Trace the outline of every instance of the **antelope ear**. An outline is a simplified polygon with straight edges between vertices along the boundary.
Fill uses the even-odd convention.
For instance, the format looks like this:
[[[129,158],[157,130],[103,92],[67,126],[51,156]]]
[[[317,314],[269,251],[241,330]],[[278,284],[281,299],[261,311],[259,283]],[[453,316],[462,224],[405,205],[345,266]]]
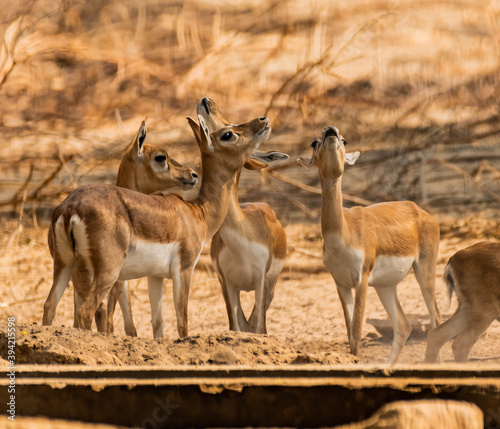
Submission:
[[[290,157],[286,154],[274,151],[265,152],[257,150],[253,153],[251,157],[244,165],[245,168],[251,170],[259,170],[268,167],[268,164],[271,163],[289,158]]]
[[[251,158],[252,159],[258,160],[269,163],[287,159],[290,157],[287,154],[279,152],[273,151],[265,152],[257,150],[253,153],[253,154]]]
[[[312,157],[304,159],[305,158],[299,157],[297,160],[298,163],[303,166],[308,168],[314,165],[314,160]]]
[[[195,137],[197,144],[201,151],[201,143],[200,128],[198,124],[194,119],[190,117],[186,117],[187,121],[191,128]]]
[[[252,157],[247,161],[244,163],[243,167],[249,170],[259,170],[268,167],[268,163],[259,160]]]
[[[146,122],[147,121],[143,120],[139,129],[132,143],[132,149],[138,156],[142,155],[143,146],[146,138]]]
[[[213,151],[213,146],[212,141],[210,136],[210,132],[205,120],[204,119],[201,115],[198,115],[199,124],[202,131],[200,134],[201,140],[202,145],[205,146],[208,151]]]
[[[358,151],[351,153],[346,153],[345,158],[345,163],[352,165],[356,162],[360,155],[360,152]]]

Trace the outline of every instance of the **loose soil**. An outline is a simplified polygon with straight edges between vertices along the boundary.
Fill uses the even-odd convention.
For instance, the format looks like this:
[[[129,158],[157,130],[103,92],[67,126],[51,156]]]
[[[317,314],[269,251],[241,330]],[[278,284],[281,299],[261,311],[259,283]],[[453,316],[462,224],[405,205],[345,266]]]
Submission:
[[[285,227],[289,241],[295,245],[290,250],[288,262],[277,285],[274,299],[267,318],[268,335],[229,332],[225,307],[217,278],[210,269],[206,252],[202,257],[193,277],[189,305],[189,337],[181,340],[177,337],[175,312],[173,308],[171,282],[165,280],[165,338],[153,341],[150,320],[150,309],[145,279],[131,282],[133,312],[139,338],[125,337],[120,309],[115,314],[115,335],[73,329],[73,303],[71,287],[67,289],[58,307],[53,327],[41,326],[43,303],[50,289],[52,262],[45,243],[46,230],[42,229],[26,243],[14,244],[4,252],[4,264],[10,257],[10,264],[16,271],[6,278],[6,284],[16,284],[16,290],[4,290],[2,313],[6,316],[16,316],[17,330],[17,363],[45,363],[137,365],[262,364],[320,363],[330,364],[353,363],[385,363],[390,350],[391,340],[382,326],[387,315],[373,289],[369,289],[365,318],[372,323],[364,323],[360,354],[357,358],[350,354],[341,305],[332,279],[324,270],[321,260],[321,237],[318,225],[297,224]],[[410,273],[398,286],[399,298],[405,311],[415,322],[414,332],[403,349],[398,363],[422,363],[425,352],[425,332],[428,321],[427,311],[414,275]],[[448,294],[442,278],[444,266],[453,252],[478,241],[460,238],[445,238],[441,242],[436,289],[439,308],[444,314],[452,314],[456,307],[456,297],[448,309]],[[472,350],[471,360],[494,365],[500,363],[500,324],[495,322]],[[0,325],[0,356],[6,357],[6,323]],[[253,305],[254,293],[242,293],[243,307],[248,315]],[[445,361],[453,361],[450,343],[443,348]],[[22,276],[24,282],[17,282],[16,276]]]

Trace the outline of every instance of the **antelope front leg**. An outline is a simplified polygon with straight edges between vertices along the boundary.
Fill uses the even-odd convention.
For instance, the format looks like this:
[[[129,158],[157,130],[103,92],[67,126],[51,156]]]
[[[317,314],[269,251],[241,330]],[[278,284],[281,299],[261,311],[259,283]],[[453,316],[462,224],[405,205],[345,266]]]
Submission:
[[[173,282],[173,290],[174,304],[176,313],[178,334],[180,338],[184,338],[188,336],[188,302],[192,269],[192,267],[174,274],[172,278]]]
[[[265,298],[266,282],[263,277],[257,284],[255,290],[255,305],[251,315],[249,319],[250,329],[253,332],[263,334],[267,334],[266,325],[266,300]]]
[[[153,334],[155,339],[163,337],[164,333],[164,320],[163,297],[163,278],[148,277],[148,289],[151,308],[151,318],[153,330]]]
[[[235,298],[234,293],[231,293],[227,280],[222,270],[218,275],[220,285],[222,290],[223,296],[225,303],[229,321],[229,329],[235,331],[239,331],[238,320],[237,314],[233,312]]]
[[[352,332],[352,322],[354,306],[353,298],[351,289],[337,284],[337,289],[340,300],[342,305],[349,343],[351,344]]]
[[[244,315],[241,303],[240,291],[235,284],[231,284],[230,289],[231,287],[231,294],[232,298],[231,298],[233,305],[233,317],[237,320],[236,329],[234,330],[241,332],[252,332],[246,317]]]
[[[267,323],[267,311],[268,311],[274,296],[275,287],[277,280],[277,276],[273,278],[266,277],[265,282],[265,306],[264,310],[265,318],[265,326]],[[249,321],[251,332],[255,332],[256,326],[256,306],[254,305]],[[266,329],[267,332],[267,326]]]
[[[364,276],[356,289],[356,291],[352,323],[352,329],[350,341],[350,348],[353,355],[357,356],[359,348],[361,337],[362,326],[365,307],[366,301],[366,297],[368,285],[368,277]]]

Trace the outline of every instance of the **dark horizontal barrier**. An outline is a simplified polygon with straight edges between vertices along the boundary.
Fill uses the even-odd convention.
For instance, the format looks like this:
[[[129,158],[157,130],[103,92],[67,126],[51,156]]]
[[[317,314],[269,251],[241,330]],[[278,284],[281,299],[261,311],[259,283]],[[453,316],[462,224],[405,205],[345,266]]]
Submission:
[[[316,427],[333,426],[361,420],[370,416],[384,404],[398,400],[435,399],[452,399],[475,403],[484,412],[486,428],[500,427],[500,371],[492,367],[478,367],[471,365],[445,365],[385,368],[365,366],[324,366],[300,365],[269,367],[214,366],[169,368],[60,366],[27,365],[18,367],[15,376],[15,407],[17,416],[38,416],[145,428],[218,427]],[[9,402],[9,372],[2,369],[0,400],[4,404]],[[5,405],[0,412],[7,413]]]

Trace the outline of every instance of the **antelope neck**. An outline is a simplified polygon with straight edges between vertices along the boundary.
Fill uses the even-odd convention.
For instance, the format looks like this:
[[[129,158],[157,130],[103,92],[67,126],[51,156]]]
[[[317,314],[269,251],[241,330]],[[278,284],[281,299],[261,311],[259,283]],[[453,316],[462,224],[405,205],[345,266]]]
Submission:
[[[228,209],[227,214],[221,227],[222,228],[230,226],[234,228],[241,223],[245,216],[243,212],[239,203],[238,192],[238,186],[241,169],[239,171],[231,184],[229,188],[229,205]]]
[[[127,188],[133,190],[137,190],[136,177],[135,170],[134,166],[129,164],[133,164],[133,163],[127,153],[122,159],[117,175],[116,186]],[[126,173],[124,172],[128,172],[128,176]]]
[[[220,164],[215,168],[210,168],[206,161],[202,167],[202,171],[210,170],[210,174],[204,174],[198,197],[192,202],[193,206],[198,207],[202,214],[207,226],[207,239],[211,238],[219,229],[225,218],[228,210],[232,186],[234,182],[234,178],[229,171],[220,168]]]
[[[323,235],[324,236],[328,233],[335,233],[343,235],[345,226],[344,223],[343,204],[341,187],[342,181],[342,176],[337,177],[339,178],[329,179],[320,178],[322,193],[321,224]]]

